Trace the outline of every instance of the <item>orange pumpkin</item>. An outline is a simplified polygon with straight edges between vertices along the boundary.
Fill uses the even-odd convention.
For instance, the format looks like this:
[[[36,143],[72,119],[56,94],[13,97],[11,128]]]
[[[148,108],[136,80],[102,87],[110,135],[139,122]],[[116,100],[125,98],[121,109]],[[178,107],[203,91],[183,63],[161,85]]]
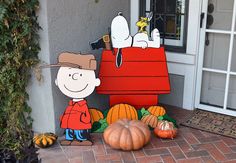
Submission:
[[[143,116],[141,120],[143,122],[153,128],[157,127],[158,123],[158,118],[156,116],[152,115],[145,115],[147,116]]]
[[[136,120],[120,119],[106,128],[103,135],[105,142],[115,149],[130,150],[137,150],[141,148],[149,142],[151,134],[149,128],[143,122]]]
[[[133,106],[126,104],[119,104],[115,105],[111,108],[110,109],[107,115],[107,123],[109,124],[113,124],[111,123],[115,122],[120,119],[125,118],[131,120],[138,120],[138,115],[136,110]]]
[[[166,114],[166,112],[164,108],[165,107],[159,106],[150,106],[148,109],[149,112],[153,115],[158,116],[162,116]]]
[[[175,128],[173,123],[171,122],[170,122],[163,120],[164,121],[159,121],[157,126],[154,130],[155,135],[161,138],[169,138],[174,139],[172,138],[176,137],[177,133],[177,129]]]
[[[97,109],[93,108],[90,108],[89,111],[91,118],[91,122],[92,124],[97,121],[99,121],[99,120],[104,118],[103,113]]]

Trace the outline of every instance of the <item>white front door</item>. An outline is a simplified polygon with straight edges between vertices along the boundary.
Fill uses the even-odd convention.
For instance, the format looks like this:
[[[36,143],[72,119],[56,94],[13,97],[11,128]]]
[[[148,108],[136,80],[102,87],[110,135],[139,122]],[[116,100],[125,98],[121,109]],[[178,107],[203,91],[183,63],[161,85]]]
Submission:
[[[200,38],[197,75],[197,81],[196,94],[195,107],[201,109],[236,116],[236,31],[235,27],[236,7],[236,0],[202,0],[202,22],[200,34]]]

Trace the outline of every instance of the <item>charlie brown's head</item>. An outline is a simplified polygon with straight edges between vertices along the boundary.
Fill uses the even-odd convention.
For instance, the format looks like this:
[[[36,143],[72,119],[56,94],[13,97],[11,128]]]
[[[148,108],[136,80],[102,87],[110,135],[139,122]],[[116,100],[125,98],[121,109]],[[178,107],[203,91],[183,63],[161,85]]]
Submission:
[[[59,57],[59,65],[61,66],[57,74],[57,77],[55,81],[56,84],[62,93],[71,98],[76,99],[82,99],[89,96],[94,91],[95,87],[99,86],[100,84],[100,79],[96,78],[95,72],[96,66],[96,61],[93,55],[84,55],[69,53],[61,53]]]

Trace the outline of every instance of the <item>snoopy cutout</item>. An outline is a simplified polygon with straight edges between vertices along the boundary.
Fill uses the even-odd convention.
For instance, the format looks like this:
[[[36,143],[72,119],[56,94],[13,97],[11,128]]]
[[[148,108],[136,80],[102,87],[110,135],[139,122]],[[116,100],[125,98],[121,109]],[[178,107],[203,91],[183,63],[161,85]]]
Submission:
[[[127,20],[123,17],[121,12],[119,12],[117,16],[112,20],[111,27],[111,36],[112,44],[114,48],[120,48],[131,47],[132,41],[132,35],[131,37],[128,25]]]
[[[119,49],[127,47],[135,47],[148,48],[146,47],[159,48],[160,46],[160,34],[157,28],[153,29],[153,31],[151,33],[151,40],[149,40],[149,37],[147,33],[146,28],[152,18],[152,13],[149,14],[148,17],[141,17],[139,21],[135,24],[140,28],[138,33],[132,38],[132,35],[131,37],[127,21],[123,16],[121,12],[119,12],[117,16],[112,20],[111,27],[111,37],[112,43],[114,48],[118,48]]]

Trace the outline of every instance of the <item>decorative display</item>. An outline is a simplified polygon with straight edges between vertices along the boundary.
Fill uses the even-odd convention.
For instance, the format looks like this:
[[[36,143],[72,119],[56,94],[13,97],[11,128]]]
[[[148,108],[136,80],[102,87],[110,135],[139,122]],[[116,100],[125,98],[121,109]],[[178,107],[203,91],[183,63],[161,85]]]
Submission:
[[[153,128],[157,127],[158,123],[158,118],[154,115],[146,115],[142,117],[141,121],[148,125],[149,126]]]
[[[39,134],[35,136],[34,135],[33,141],[38,147],[43,148],[49,147],[53,145],[56,141],[58,137],[56,137],[58,136],[52,133],[45,133],[43,134]]]
[[[158,116],[162,116],[166,114],[166,112],[164,108],[165,107],[159,106],[150,106],[148,109],[149,112],[153,115]]]
[[[132,45],[132,35],[131,37],[130,32],[127,20],[124,17],[120,11],[117,16],[112,20],[111,27],[111,36],[112,44],[113,48],[118,48],[118,49],[122,48],[131,47]]]
[[[139,31],[132,39],[132,35],[131,37],[130,32],[128,25],[127,20],[123,17],[121,12],[112,20],[111,27],[111,35],[113,47],[118,49],[130,47],[140,47],[145,48],[149,47],[158,48],[160,47],[160,35],[158,30],[156,27],[151,33],[151,38],[152,40],[150,42],[146,29],[149,23],[152,18],[152,12],[147,16],[149,17],[141,17],[139,21],[135,24],[139,27]],[[132,40],[133,38],[133,43],[132,45]]]
[[[164,107],[160,106],[153,106],[149,107],[152,109],[147,110],[144,108],[137,110],[132,106],[127,104],[118,104],[112,107],[108,110],[103,111],[103,113],[101,113],[101,111],[96,110],[98,109],[94,109],[94,113],[90,113],[92,118],[92,114],[96,115],[99,114],[98,118],[97,119],[99,118],[101,114],[103,114],[103,120],[101,117],[99,121],[94,121],[92,127],[92,132],[102,133],[108,126],[114,123],[120,119],[124,119],[123,118],[131,120],[140,120],[148,126],[151,130],[157,127],[158,123],[158,121],[165,120],[166,120],[173,123],[175,127],[177,127],[176,120],[167,115],[166,113],[162,116],[158,115],[154,115],[149,112],[149,110],[153,111],[155,114],[156,109],[161,110],[165,110]]]
[[[149,17],[141,17],[139,21],[135,24],[139,27],[139,32],[134,36],[133,41],[133,47],[137,47],[148,48],[146,47],[159,48],[160,46],[160,34],[158,29],[156,27],[151,33],[151,40],[149,40],[149,38],[148,34],[146,30],[146,26],[147,27],[149,23],[152,18],[153,14],[151,11],[148,16]]]
[[[178,127],[176,120],[172,118],[167,114],[166,114],[162,116],[160,116],[159,115],[158,120],[166,120],[173,123],[176,128]]]
[[[165,120],[163,121],[159,121],[157,126],[154,130],[155,135],[161,138],[170,138],[172,139],[176,137],[177,133],[177,129],[175,128],[173,123],[171,122],[165,121]]]
[[[100,80],[95,76],[96,64],[97,64],[94,55],[85,55],[81,54],[69,53],[65,52],[60,54],[58,58],[58,64],[50,66],[58,66],[61,68],[58,70],[57,77],[55,82],[58,87],[63,94],[71,98],[69,105],[61,116],[60,119],[60,124],[61,128],[65,129],[65,140],[60,141],[61,145],[92,145],[90,138],[90,129],[92,128],[91,119],[90,113],[85,98],[91,94],[94,91],[95,87],[100,85]],[[95,121],[96,115],[95,117],[93,113],[92,121]],[[90,112],[94,113],[94,109]]]
[[[145,107],[154,106],[158,104],[158,94],[166,94],[170,93],[170,85],[167,65],[166,60],[165,52],[163,47],[159,48],[148,48],[144,49],[140,48],[131,47],[127,48],[123,48],[122,51],[123,59],[123,63],[121,67],[117,68],[115,63],[116,61],[116,57],[111,50],[103,50],[102,55],[100,66],[99,77],[101,80],[101,85],[96,89],[97,93],[101,94],[105,94],[109,95],[110,107],[122,103],[126,103],[131,105],[138,109]],[[115,55],[118,49],[114,49]]]
[[[137,120],[133,120],[121,119],[112,124],[105,130],[103,135],[105,142],[115,149],[120,149],[128,151],[131,150],[137,150],[141,148],[145,145],[150,141],[150,136],[151,134],[149,128],[142,122]]]
[[[101,119],[97,122],[94,122],[92,128],[92,132],[101,133],[103,133],[106,128],[108,127],[108,123],[107,123],[106,119]]]
[[[134,39],[130,34],[130,32],[127,21],[123,16],[121,12],[119,12],[117,16],[112,20],[111,27],[111,34],[112,44],[113,48],[117,48],[116,55],[116,59],[115,63],[118,68],[122,65],[123,61],[123,48],[134,47],[140,47],[145,48],[149,47],[158,48],[160,47],[160,35],[158,29],[154,29],[151,34],[151,40],[150,42],[149,37],[145,29],[152,17],[152,13],[151,12],[147,18],[145,18],[141,17],[140,21],[136,24],[140,29],[138,33],[134,36]]]
[[[91,122],[93,126],[93,123],[99,121],[99,120],[104,118],[103,114],[100,110],[96,109],[90,108],[89,111],[91,118]]]
[[[116,105],[111,108],[110,109],[107,115],[106,119],[108,124],[113,124],[111,123],[115,122],[120,119],[125,118],[131,120],[138,120],[138,115],[136,110],[133,106],[126,104],[118,104]]]
[[[165,53],[164,48],[160,46],[160,35],[158,29],[154,29],[151,33],[152,40],[150,42],[146,28],[152,18],[152,12],[146,17],[141,17],[139,21],[135,24],[139,27],[139,32],[132,38],[127,21],[120,11],[117,16],[112,20],[110,35],[112,46],[111,50],[103,49],[100,67],[99,77],[102,81],[100,86],[97,89],[97,93],[104,94],[108,94],[110,99],[110,107],[115,106],[113,105],[124,103],[132,105],[137,109],[157,105],[158,101],[157,94],[165,94],[170,92],[170,85]],[[103,39],[91,43],[92,49],[105,48],[105,42],[109,42],[109,39]]]
[[[110,36],[108,35],[104,35],[103,37],[98,39],[98,40],[91,42],[90,45],[92,49],[92,50],[99,49],[103,48],[107,50],[111,50],[112,49],[111,45]]]

